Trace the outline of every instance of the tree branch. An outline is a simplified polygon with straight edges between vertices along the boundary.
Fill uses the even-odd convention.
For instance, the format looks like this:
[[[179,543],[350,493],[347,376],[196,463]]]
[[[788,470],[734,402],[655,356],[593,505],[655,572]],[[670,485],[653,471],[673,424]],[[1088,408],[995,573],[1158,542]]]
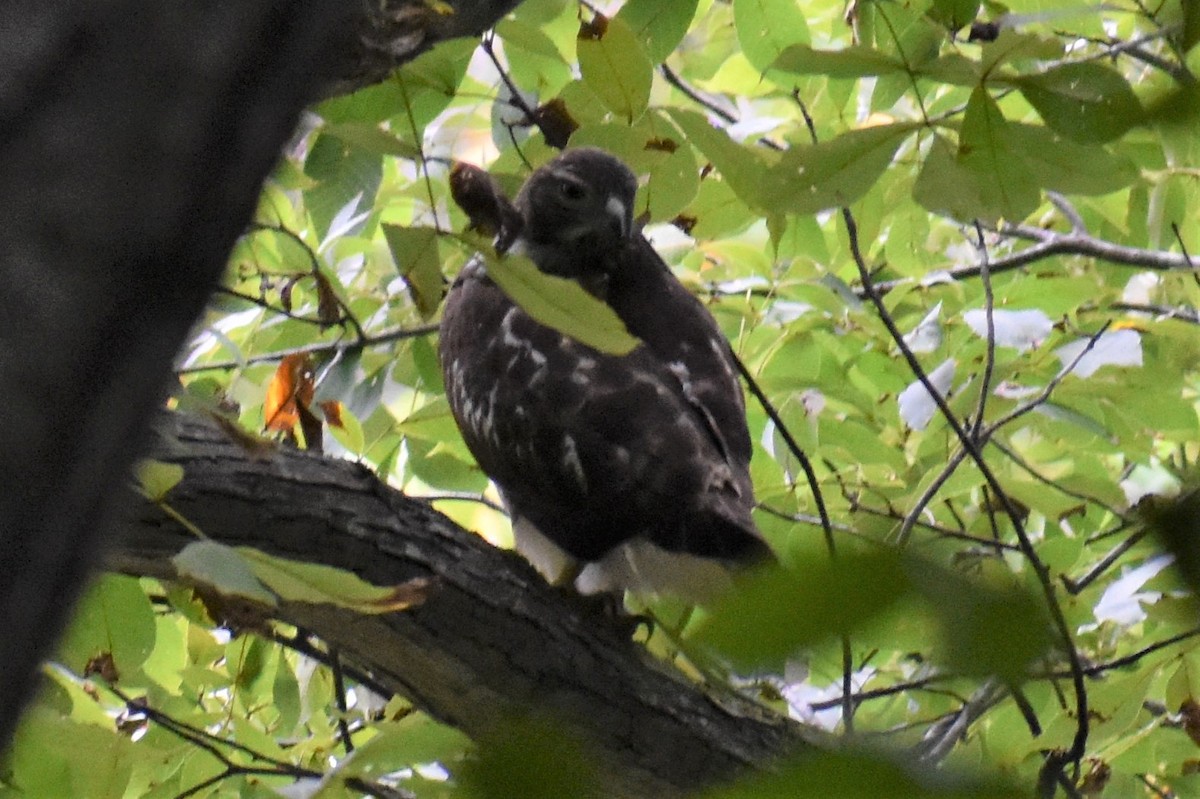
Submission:
[[[186,477],[166,498],[172,509],[217,541],[353,570],[373,584],[392,585],[414,577],[435,577],[439,586],[426,603],[407,612],[366,616],[332,606],[282,603],[278,618],[316,634],[388,689],[405,695],[424,711],[478,739],[494,732],[514,716],[549,715],[588,743],[612,795],[672,796],[732,777],[815,740],[801,727],[737,695],[706,690],[685,681],[584,603],[550,588],[515,554],[494,548],[421,503],[385,487],[364,467],[281,447],[265,460],[245,453],[210,421],[167,413],[151,457],[183,465]],[[194,538],[159,507],[145,501],[127,520],[123,545],[112,555],[111,566],[128,573],[172,579],[171,557]]]

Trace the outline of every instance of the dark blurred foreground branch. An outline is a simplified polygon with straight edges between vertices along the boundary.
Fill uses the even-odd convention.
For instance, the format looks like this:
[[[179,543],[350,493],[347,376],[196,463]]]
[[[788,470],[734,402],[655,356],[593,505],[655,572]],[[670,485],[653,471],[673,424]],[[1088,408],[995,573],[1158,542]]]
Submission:
[[[301,109],[319,95],[375,81],[442,39],[480,34],[516,5],[516,0],[454,0],[435,4],[419,0],[266,0],[160,4],[129,0],[51,0],[6,4],[0,22],[0,214],[0,392],[6,414],[0,437],[0,597],[0,747],[6,744],[32,688],[36,664],[51,645],[97,557],[126,493],[117,490],[145,438],[145,421],[167,388],[171,361],[214,288],[234,242],[250,220],[263,181],[295,127]]]
[[[172,509],[218,542],[254,547],[273,554],[352,570],[375,585],[394,585],[415,577],[435,577],[438,587],[423,605],[405,612],[370,617],[330,606],[283,603],[277,617],[320,637],[383,686],[412,700],[417,706],[475,738],[487,737],[516,717],[546,716],[590,745],[608,794],[626,796],[673,796],[728,779],[807,745],[803,728],[735,695],[711,693],[684,680],[592,609],[548,587],[519,556],[494,548],[421,503],[388,488],[363,466],[282,448],[265,458],[246,453],[211,422],[170,413],[150,456],[183,465],[185,478],[166,498]],[[125,572],[169,579],[175,574],[169,558],[194,539],[157,506],[144,501],[126,521],[124,543],[113,555],[110,566]]]

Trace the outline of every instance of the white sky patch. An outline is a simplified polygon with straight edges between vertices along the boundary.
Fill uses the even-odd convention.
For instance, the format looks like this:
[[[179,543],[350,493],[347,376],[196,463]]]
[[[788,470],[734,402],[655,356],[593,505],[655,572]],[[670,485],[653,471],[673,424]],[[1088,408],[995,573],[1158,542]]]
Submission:
[[[1104,333],[1089,352],[1082,356],[1072,371],[1077,377],[1086,378],[1091,376],[1103,366],[1141,367],[1143,362],[1140,335],[1136,330],[1123,329]],[[1090,339],[1080,339],[1056,349],[1055,354],[1066,368],[1087,346]]]
[[[348,235],[370,216],[371,210],[370,208],[360,213],[356,213],[363,196],[362,191],[353,197],[344,205],[340,208],[331,221],[325,238],[317,249],[317,253],[322,253],[337,240],[343,236]]]
[[[1176,496],[1181,488],[1178,478],[1156,463],[1149,465],[1139,464],[1134,467],[1126,478],[1120,481],[1120,485],[1130,506],[1134,506],[1143,498],[1149,495],[1168,496]]]
[[[921,321],[915,328],[904,336],[904,341],[914,353],[926,353],[934,351],[941,345],[943,338],[940,317],[943,304],[939,301]]]
[[[821,710],[813,710],[812,704],[838,699],[842,694],[840,681],[823,687],[815,686],[806,680],[793,682],[791,675],[784,672],[788,683],[781,692],[787,703],[789,716],[803,723],[817,726],[828,731],[833,731],[841,721],[842,711],[840,704]],[[852,676],[852,684],[855,691],[861,690],[876,673],[876,668],[867,667],[855,672]],[[789,663],[788,671],[792,670]]]
[[[936,402],[920,381],[915,380],[898,395],[897,402],[901,419],[909,428],[916,430],[924,430],[932,419],[937,410]],[[956,359],[948,359],[928,374],[929,381],[943,398],[947,395],[954,379],[956,368]]]
[[[993,310],[993,317],[996,346],[1013,348],[1023,352],[1040,346],[1053,330],[1053,322],[1042,310]],[[982,309],[975,309],[964,312],[963,317],[964,321],[979,337],[986,337],[988,332],[986,311]]]
[[[1033,386],[1026,386],[1010,381],[1001,381],[996,387],[994,392],[995,396],[1006,399],[1015,400],[1019,400],[1029,398],[1037,395],[1043,389]]]
[[[1174,555],[1157,555],[1134,569],[1123,570],[1122,576],[1108,586],[1094,608],[1094,613],[1098,623],[1110,621],[1122,626],[1130,626],[1147,618],[1142,603],[1152,604],[1162,597],[1161,592],[1139,590],[1149,581],[1174,561]]]
[[[784,122],[783,118],[760,114],[755,106],[767,107],[766,103],[758,103],[740,96],[736,101],[738,122],[732,125],[725,125],[726,132],[734,141],[742,142],[749,138],[761,136],[775,129]]]
[[[1122,292],[1122,302],[1131,304],[1144,305],[1152,304],[1154,296],[1161,282],[1160,276],[1152,272],[1142,272],[1135,275],[1128,280]]]
[[[805,314],[815,309],[813,305],[803,302],[784,300],[779,300],[770,304],[763,315],[764,324],[785,325],[799,318]]]

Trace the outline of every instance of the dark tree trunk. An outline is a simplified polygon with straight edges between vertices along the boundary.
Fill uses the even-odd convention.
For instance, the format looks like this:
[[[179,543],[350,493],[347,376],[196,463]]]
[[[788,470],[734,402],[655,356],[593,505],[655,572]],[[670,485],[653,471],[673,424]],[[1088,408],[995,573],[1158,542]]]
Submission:
[[[226,544],[251,546],[270,553],[349,569],[377,585],[393,585],[414,577],[436,576],[437,588],[424,605],[402,612],[369,617],[329,606],[284,603],[277,617],[322,637],[388,689],[408,697],[429,713],[478,739],[500,730],[507,721],[526,714],[545,715],[589,743],[613,796],[670,796],[726,779],[803,745],[802,728],[739,697],[708,692],[682,679],[617,630],[612,620],[549,588],[520,557],[493,547],[427,507],[384,486],[364,467],[283,448],[265,458],[250,456],[212,424],[174,413],[167,418],[150,456],[183,465],[185,478],[166,499],[169,505],[208,536]],[[144,501],[129,520],[111,565],[126,572],[168,578],[175,574],[169,558],[194,538],[156,506]]]
[[[0,725],[0,747],[6,742],[30,690],[36,664],[52,642],[103,543],[131,462],[143,443],[146,419],[167,385],[171,361],[221,272],[230,247],[249,219],[263,181],[304,104],[334,83],[362,83],[359,46],[376,55],[370,76],[379,77],[380,64],[402,62],[444,36],[477,33],[515,4],[496,0],[459,0],[454,15],[412,16],[430,5],[419,1],[361,4],[345,0],[251,0],[168,3],[122,0],[9,0],[0,14],[0,394],[5,414],[0,433]],[[380,25],[403,18],[404,29]]]

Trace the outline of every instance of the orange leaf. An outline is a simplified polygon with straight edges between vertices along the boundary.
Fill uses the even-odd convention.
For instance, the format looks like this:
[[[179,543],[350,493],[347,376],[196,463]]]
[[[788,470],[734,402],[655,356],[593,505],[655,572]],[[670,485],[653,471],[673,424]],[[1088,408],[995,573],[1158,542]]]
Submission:
[[[314,393],[313,372],[308,356],[302,353],[285,356],[281,362],[268,386],[263,409],[266,429],[286,432],[291,431],[300,420],[300,415],[297,403],[307,408],[311,405]]]
[[[329,425],[340,428],[344,428],[344,423],[341,416],[342,406],[342,402],[335,400],[331,400],[318,403],[323,413],[326,421]]]

